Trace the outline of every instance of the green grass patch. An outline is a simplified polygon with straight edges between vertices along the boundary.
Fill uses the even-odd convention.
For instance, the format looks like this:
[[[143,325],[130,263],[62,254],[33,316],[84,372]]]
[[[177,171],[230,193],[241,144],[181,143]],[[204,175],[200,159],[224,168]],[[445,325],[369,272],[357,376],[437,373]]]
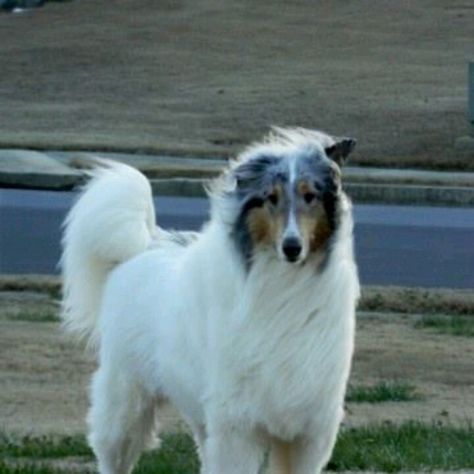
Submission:
[[[441,334],[445,334],[457,336],[461,336],[474,337],[474,317],[432,315],[431,315],[423,315],[420,320],[415,323],[415,328],[428,329],[432,329]]]
[[[8,316],[8,319],[16,321],[37,322],[58,322],[59,318],[58,314],[52,311],[23,311],[15,315]]]
[[[46,465],[39,465],[32,462],[26,462],[17,464],[13,464],[5,461],[0,460],[0,474],[66,474],[66,471],[53,468]]]
[[[10,438],[6,436],[0,436],[0,458],[9,459],[16,462],[5,463],[0,461],[0,474],[60,474],[67,472],[43,465],[35,464],[31,460],[37,459],[41,461],[57,459],[63,459],[73,456],[93,460],[93,454],[88,446],[84,436],[54,437],[26,437],[19,439]],[[135,474],[150,474],[158,472],[164,474],[197,474],[199,470],[199,463],[194,443],[189,434],[170,434],[163,436],[162,446],[160,450],[143,454],[133,472]]]
[[[327,469],[336,471],[353,470],[367,470],[389,472],[407,471],[448,470],[469,469],[474,467],[474,429],[471,425],[461,428],[414,422],[408,422],[400,426],[389,424],[342,430]]]
[[[199,462],[194,442],[190,435],[184,434],[174,434],[163,437],[163,443],[161,449],[157,451],[146,453],[140,460],[136,468],[134,469],[133,474],[153,474],[157,473],[170,474],[199,474]]]
[[[0,457],[17,458],[36,458],[34,459],[61,458],[71,456],[90,456],[92,459],[92,453],[87,444],[85,437],[80,435],[75,436],[53,437],[46,436],[40,437],[33,437],[27,436],[20,439],[2,435],[0,438]]]
[[[469,469],[474,468],[474,428],[469,425],[457,427],[409,422],[399,426],[390,423],[341,430],[328,469],[334,471],[353,470],[366,470],[387,472],[410,471],[449,470]],[[161,450],[143,454],[133,474],[198,474],[199,464],[192,438],[187,434],[171,434],[164,436]],[[90,460],[92,456],[83,436],[53,439],[45,437],[34,438],[28,437],[14,442],[3,435],[0,440],[0,458],[13,459],[17,461],[37,459],[41,460],[65,458],[69,456],[83,456]],[[65,472],[43,464],[19,466],[0,460],[0,474],[56,474]]]
[[[399,402],[420,400],[422,397],[416,391],[416,387],[408,383],[396,381],[383,381],[371,386],[357,386],[349,385],[346,397],[346,402],[351,402],[360,403],[364,402],[373,403],[389,402],[390,401]]]
[[[45,466],[39,466],[31,464],[17,465],[13,465],[4,461],[0,460],[0,474],[64,474],[59,471],[49,467]]]

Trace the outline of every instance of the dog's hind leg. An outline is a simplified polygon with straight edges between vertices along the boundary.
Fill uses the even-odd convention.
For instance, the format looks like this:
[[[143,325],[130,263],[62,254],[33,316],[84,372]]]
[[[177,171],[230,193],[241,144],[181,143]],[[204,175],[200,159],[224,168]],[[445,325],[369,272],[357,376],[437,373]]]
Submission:
[[[130,372],[126,374],[118,369],[113,369],[107,366],[99,368],[93,379],[91,399],[92,403],[88,419],[90,429],[89,442],[98,460],[100,474],[129,474],[142,450],[150,445],[155,433],[156,424],[155,417],[155,400],[146,393],[138,383],[130,378]]]

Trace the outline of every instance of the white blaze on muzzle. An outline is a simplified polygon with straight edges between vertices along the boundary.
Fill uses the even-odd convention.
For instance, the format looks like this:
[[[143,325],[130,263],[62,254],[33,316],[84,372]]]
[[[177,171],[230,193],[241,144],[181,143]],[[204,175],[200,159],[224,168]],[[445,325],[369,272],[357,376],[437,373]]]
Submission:
[[[301,262],[306,258],[307,252],[307,247],[297,221],[295,209],[292,206],[289,211],[287,224],[282,234],[278,250],[280,258],[289,262]]]

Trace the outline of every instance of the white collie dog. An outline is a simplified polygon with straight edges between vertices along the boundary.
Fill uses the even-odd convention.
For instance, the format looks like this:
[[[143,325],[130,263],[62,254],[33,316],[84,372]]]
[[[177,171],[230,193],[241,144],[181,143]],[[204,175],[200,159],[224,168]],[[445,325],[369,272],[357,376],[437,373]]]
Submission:
[[[268,451],[276,473],[313,474],[321,471],[329,459],[343,413],[343,403],[353,349],[356,302],[360,291],[353,253],[353,226],[350,201],[341,189],[340,165],[355,146],[354,139],[337,139],[321,132],[298,129],[276,129],[260,143],[248,147],[210,187],[211,218],[200,233],[168,232],[156,226],[151,189],[144,175],[122,163],[102,162],[66,219],[62,263],[64,282],[63,320],[68,328],[98,348],[100,365],[92,381],[89,442],[97,457],[101,474],[129,474],[141,451],[157,439],[156,407],[164,400],[172,401],[192,429],[199,453],[203,474],[257,474]]]

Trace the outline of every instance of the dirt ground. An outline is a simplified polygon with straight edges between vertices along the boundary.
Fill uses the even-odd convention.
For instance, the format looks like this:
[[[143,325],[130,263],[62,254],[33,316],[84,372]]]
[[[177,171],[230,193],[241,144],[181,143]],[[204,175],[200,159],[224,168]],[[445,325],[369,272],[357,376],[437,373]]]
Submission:
[[[474,170],[473,154],[459,152],[454,146],[455,139],[468,134],[467,107],[467,62],[473,59],[474,7],[470,1],[422,0],[404,1],[336,0],[262,1],[172,0],[122,0],[111,2],[82,1],[49,2],[45,7],[21,14],[0,14],[0,147],[16,147],[120,150],[225,155],[260,136],[272,124],[305,126],[357,137],[359,144],[353,163]]]
[[[435,421],[458,424],[474,421],[474,347],[472,338],[440,335],[428,330],[420,330],[413,327],[417,316],[365,312],[359,314],[355,356],[350,384],[354,385],[371,384],[381,381],[396,380],[412,384],[423,398],[419,401],[372,404],[348,403],[345,423],[352,426],[375,422],[412,420]],[[95,365],[94,361],[62,333],[57,322],[32,322],[19,320],[17,315],[46,315],[57,309],[57,305],[42,294],[24,294],[20,299],[17,293],[0,293],[0,427],[4,432],[18,434],[67,434],[84,432],[89,380]],[[184,425],[172,407],[166,407],[161,415],[166,430],[182,429]]]

